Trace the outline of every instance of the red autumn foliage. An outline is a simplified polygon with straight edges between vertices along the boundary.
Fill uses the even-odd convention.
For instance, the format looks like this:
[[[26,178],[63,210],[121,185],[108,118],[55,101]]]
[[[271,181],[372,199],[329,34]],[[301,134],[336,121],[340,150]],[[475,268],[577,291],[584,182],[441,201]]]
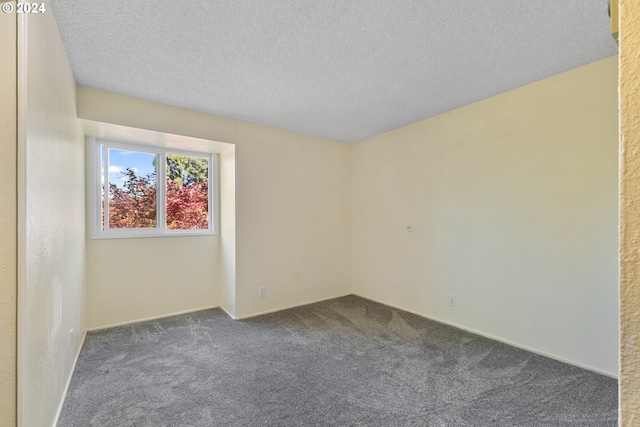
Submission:
[[[167,197],[166,215],[167,229],[207,229],[209,225],[208,222],[208,182],[196,182],[188,185],[184,185],[175,182],[167,181],[166,189]]]
[[[151,228],[156,227],[156,189],[154,173],[138,177],[132,168],[127,168],[123,173],[124,183],[121,188],[114,184],[109,184],[109,228]],[[208,182],[193,182],[185,185],[177,181],[166,180],[166,229],[208,229]]]

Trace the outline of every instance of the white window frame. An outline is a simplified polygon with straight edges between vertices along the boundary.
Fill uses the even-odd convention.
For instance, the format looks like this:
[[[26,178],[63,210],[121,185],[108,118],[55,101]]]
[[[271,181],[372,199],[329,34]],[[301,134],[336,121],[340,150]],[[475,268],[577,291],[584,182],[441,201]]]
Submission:
[[[90,172],[91,176],[90,205],[91,239],[173,236],[185,236],[212,235],[216,234],[217,214],[217,157],[211,153],[181,150],[126,142],[121,142],[95,138],[90,138]],[[103,231],[101,218],[102,212],[102,158],[101,149],[104,145],[105,150],[104,167],[105,187],[108,195],[109,171],[109,149],[132,151],[152,154],[156,155],[156,228],[108,228],[108,204],[105,205],[105,227]],[[166,228],[166,154],[173,154],[194,157],[206,158],[209,162],[208,175],[209,182],[208,191],[209,227],[205,229],[198,229],[178,230]]]

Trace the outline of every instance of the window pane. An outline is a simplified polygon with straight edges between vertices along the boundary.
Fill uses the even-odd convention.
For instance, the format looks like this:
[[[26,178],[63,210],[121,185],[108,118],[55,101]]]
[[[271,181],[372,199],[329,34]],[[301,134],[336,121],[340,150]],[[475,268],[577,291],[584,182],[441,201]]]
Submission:
[[[109,187],[109,228],[153,228],[157,226],[156,213],[156,154],[114,149],[109,149],[108,181]]]
[[[209,229],[209,224],[209,179],[209,166],[207,158],[184,156],[167,153],[166,158],[166,225],[167,229],[183,230],[188,229]]]

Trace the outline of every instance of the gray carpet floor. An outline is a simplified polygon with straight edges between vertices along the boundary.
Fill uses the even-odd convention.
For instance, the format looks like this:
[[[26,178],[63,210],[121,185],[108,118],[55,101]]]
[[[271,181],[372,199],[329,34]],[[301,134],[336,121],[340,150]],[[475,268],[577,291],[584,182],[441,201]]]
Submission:
[[[349,296],[241,321],[233,321],[218,308],[101,331],[87,335],[57,426],[475,426],[617,426],[617,381],[612,379],[398,310],[354,296]]]

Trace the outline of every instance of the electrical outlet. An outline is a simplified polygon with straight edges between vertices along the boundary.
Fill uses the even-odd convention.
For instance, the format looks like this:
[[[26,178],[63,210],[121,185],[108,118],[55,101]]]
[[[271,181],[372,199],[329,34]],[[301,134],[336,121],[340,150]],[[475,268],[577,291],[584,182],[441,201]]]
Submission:
[[[448,301],[449,306],[454,307],[456,307],[456,295],[452,295],[454,294],[450,295],[449,294]]]
[[[266,295],[266,291],[265,287],[260,287],[259,290],[259,296],[260,298],[264,298]]]

